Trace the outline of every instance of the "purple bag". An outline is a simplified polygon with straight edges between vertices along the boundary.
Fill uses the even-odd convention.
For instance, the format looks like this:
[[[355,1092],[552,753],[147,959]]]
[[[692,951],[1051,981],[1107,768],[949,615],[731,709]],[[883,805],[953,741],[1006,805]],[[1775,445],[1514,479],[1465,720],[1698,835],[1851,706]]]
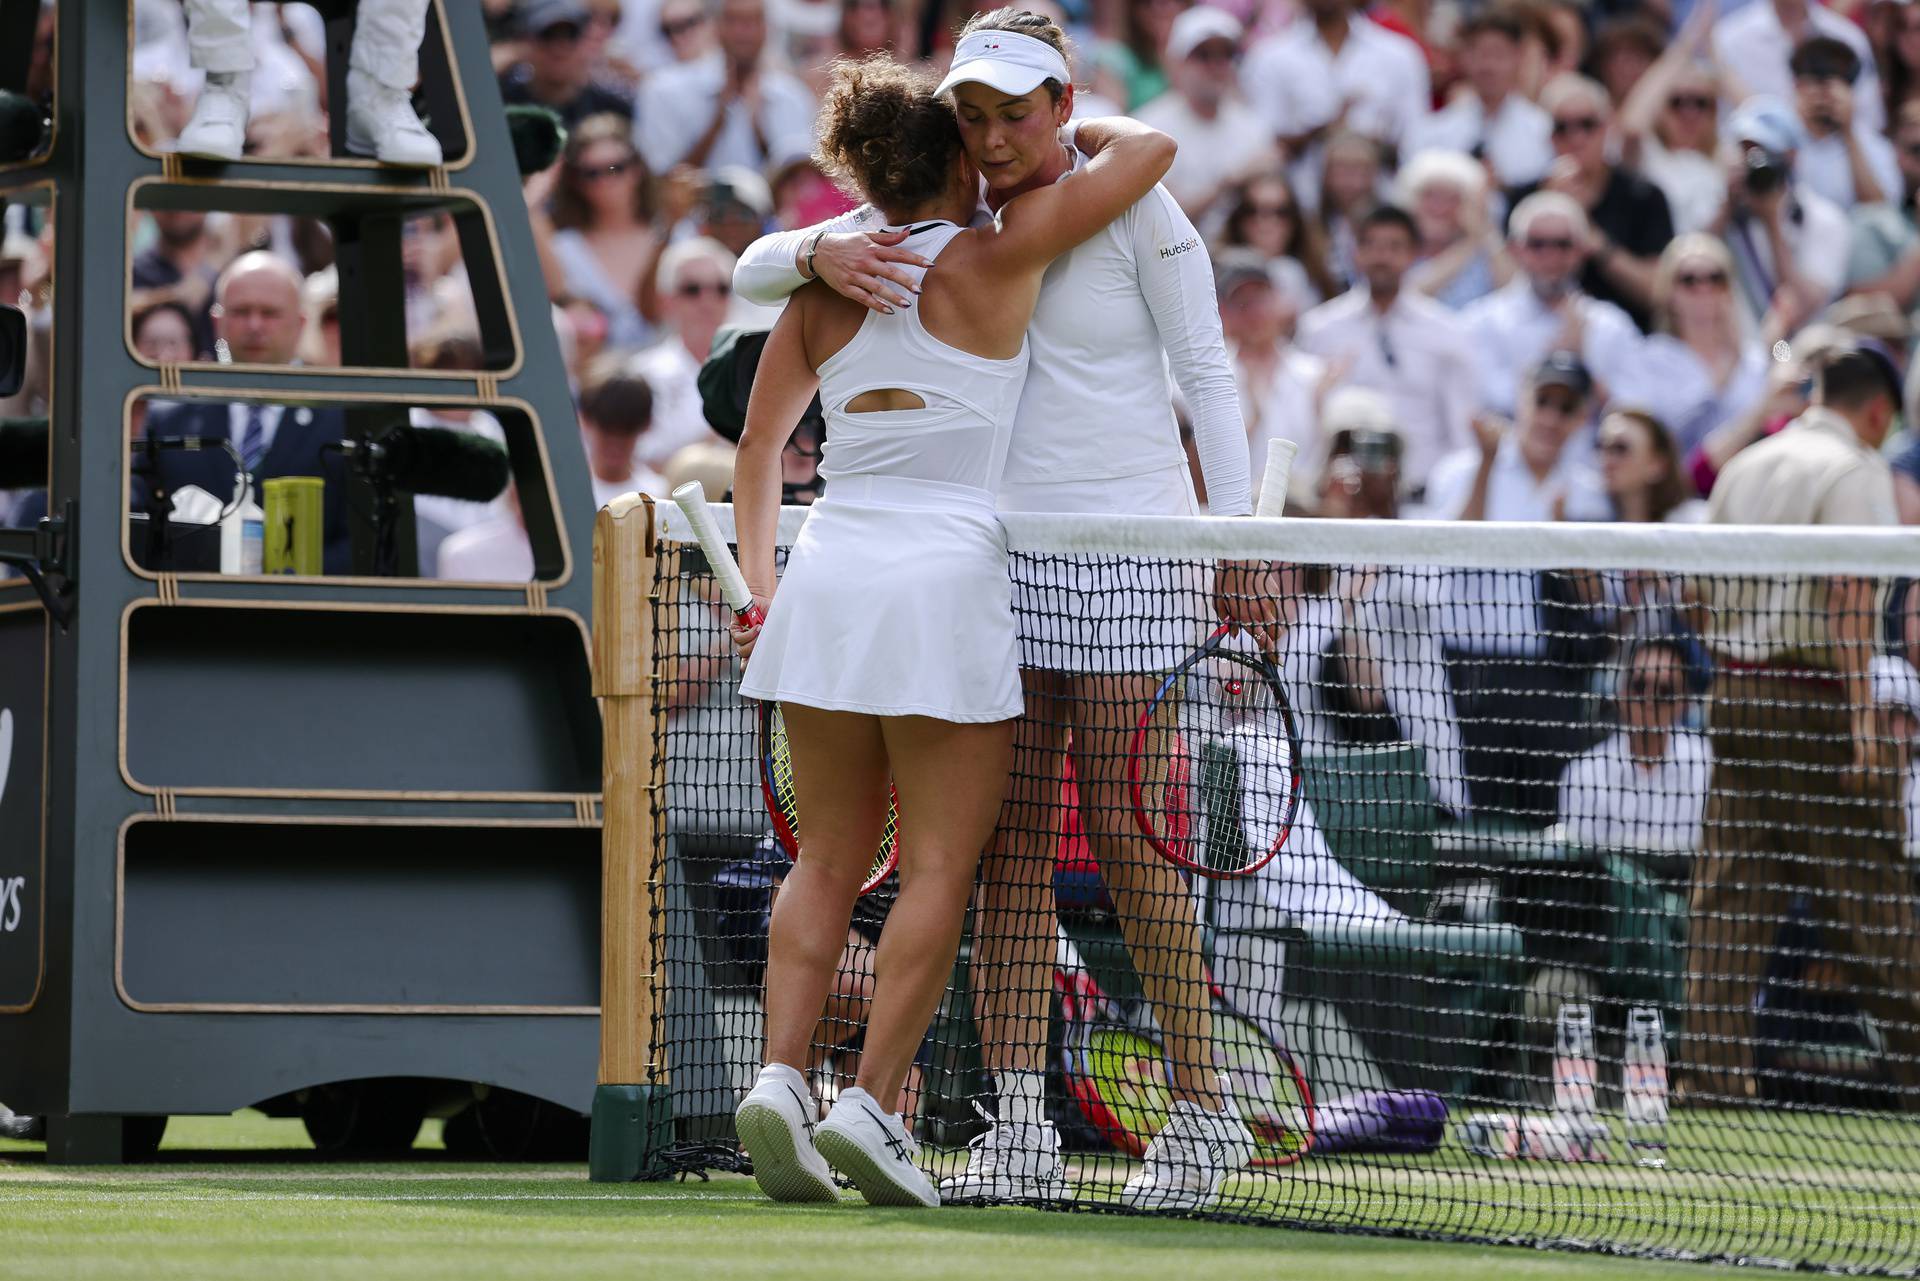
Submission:
[[[1443,1138],[1448,1116],[1447,1104],[1437,1093],[1421,1090],[1377,1090],[1354,1093],[1317,1106],[1312,1151],[1313,1156],[1372,1153],[1419,1154],[1435,1151]]]

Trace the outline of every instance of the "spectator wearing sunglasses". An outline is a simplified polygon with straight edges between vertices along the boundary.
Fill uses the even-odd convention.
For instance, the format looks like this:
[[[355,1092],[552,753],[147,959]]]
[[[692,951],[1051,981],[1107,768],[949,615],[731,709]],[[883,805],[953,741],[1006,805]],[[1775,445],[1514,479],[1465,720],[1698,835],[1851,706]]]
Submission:
[[[1699,523],[1706,518],[1706,503],[1695,496],[1671,434],[1657,417],[1634,408],[1609,411],[1600,424],[1596,446],[1601,484],[1613,507],[1613,520],[1630,523]]]
[[[1414,154],[1431,150],[1462,151],[1487,164],[1500,184],[1511,187],[1536,182],[1544,176],[1553,158],[1550,116],[1519,91],[1522,49],[1530,21],[1518,7],[1497,5],[1482,10],[1463,24],[1458,37],[1459,60],[1467,87],[1455,93],[1448,105],[1432,115],[1415,130],[1408,150]]]
[[[1855,83],[1860,73],[1860,59],[1848,45],[1836,39],[1817,37],[1800,44],[1791,59],[1796,113],[1806,136],[1799,151],[1796,167],[1800,181],[1844,210],[1892,199],[1901,191],[1901,172],[1894,148],[1886,138],[1860,125],[1856,119]]]
[[[639,307],[642,283],[652,274],[665,237],[654,225],[650,182],[631,140],[628,122],[617,115],[605,114],[586,119],[568,138],[553,202],[552,250],[562,269],[566,293],[592,302],[608,319],[607,346],[636,349],[652,341],[655,333]]]
[[[1592,849],[1661,852],[1698,848],[1713,752],[1704,737],[1685,726],[1691,702],[1687,648],[1677,640],[1656,636],[1633,646],[1621,676],[1615,702],[1620,724],[1616,732],[1567,764],[1560,781],[1558,811],[1565,839]]]
[[[1137,118],[1175,139],[1180,148],[1164,184],[1192,220],[1200,221],[1235,180],[1270,167],[1280,159],[1269,132],[1238,92],[1237,69],[1244,34],[1240,23],[1225,11],[1206,3],[1184,10],[1173,23],[1164,55],[1173,86],[1140,110]]]
[[[1617,163],[1608,150],[1613,111],[1606,90],[1597,82],[1577,75],[1563,75],[1548,83],[1540,99],[1550,118],[1554,159],[1545,178],[1534,187],[1515,189],[1510,197],[1514,205],[1536,190],[1556,191],[1575,199],[1587,213],[1590,228],[1588,253],[1579,275],[1579,287],[1588,295],[1621,307],[1643,331],[1649,327],[1655,261],[1675,233],[1666,196],[1651,182]]]
[[[1806,185],[1798,173],[1798,158],[1807,136],[1792,108],[1779,99],[1758,96],[1743,103],[1729,116],[1721,149],[1726,204],[1714,227],[1726,242],[1735,264],[1735,281],[1748,321],[1764,332],[1792,332],[1825,308],[1839,293],[1846,281],[1851,238],[1847,213]]]
[[[1306,216],[1284,171],[1277,167],[1232,184],[1219,202],[1228,210],[1217,249],[1247,248],[1256,252],[1265,260],[1277,288],[1308,306],[1341,292],[1330,266],[1324,235],[1317,220]]]
[[[1673,40],[1633,86],[1619,105],[1616,123],[1623,162],[1656,184],[1667,198],[1675,231],[1682,233],[1704,229],[1717,217],[1724,202],[1724,184],[1716,157],[1719,107],[1719,78],[1711,62],[1712,5],[1696,4]]]
[[[506,104],[541,104],[555,111],[569,128],[594,115],[610,113],[629,120],[634,114],[634,101],[623,89],[596,79],[595,52],[598,44],[589,39],[592,11],[579,0],[533,0],[523,8],[520,27],[525,36],[526,59],[510,68],[501,79],[501,95]]]
[[[653,428],[641,440],[640,463],[661,470],[684,446],[720,440],[707,423],[696,379],[710,352],[715,335],[728,316],[735,257],[722,244],[706,236],[676,242],[661,256],[658,287],[663,322],[674,331],[664,341],[633,358],[631,368],[650,383],[654,394]]]
[[[1661,256],[1656,272],[1654,296],[1656,333],[1647,341],[1647,364],[1665,371],[1663,376],[1674,388],[1697,388],[1698,401],[1689,412],[1673,420],[1676,443],[1683,458],[1716,429],[1748,412],[1766,394],[1773,338],[1785,335],[1760,335],[1743,322],[1734,293],[1731,257],[1722,241],[1701,232],[1678,237]]]
[[[1510,253],[1520,271],[1508,285],[1476,301],[1459,314],[1480,370],[1480,408],[1500,415],[1513,413],[1525,373],[1550,352],[1561,349],[1578,353],[1585,368],[1613,394],[1631,402],[1665,404],[1659,388],[1649,386],[1641,367],[1645,341],[1631,319],[1618,306],[1583,293],[1579,286],[1581,268],[1592,248],[1587,214],[1578,201],[1558,191],[1538,191],[1519,202],[1509,220]]]

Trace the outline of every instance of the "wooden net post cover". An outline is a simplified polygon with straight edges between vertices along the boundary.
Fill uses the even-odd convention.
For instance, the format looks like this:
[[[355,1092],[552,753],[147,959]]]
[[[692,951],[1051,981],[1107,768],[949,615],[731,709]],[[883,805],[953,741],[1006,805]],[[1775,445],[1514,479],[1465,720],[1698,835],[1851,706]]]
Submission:
[[[603,886],[600,1084],[632,1085],[662,1079],[648,1059],[656,1008],[658,968],[652,921],[658,887],[651,876],[655,842],[653,800],[660,760],[655,739],[653,593],[656,555],[654,504],[645,494],[620,495],[596,514],[593,550],[593,693],[600,699],[603,721]]]

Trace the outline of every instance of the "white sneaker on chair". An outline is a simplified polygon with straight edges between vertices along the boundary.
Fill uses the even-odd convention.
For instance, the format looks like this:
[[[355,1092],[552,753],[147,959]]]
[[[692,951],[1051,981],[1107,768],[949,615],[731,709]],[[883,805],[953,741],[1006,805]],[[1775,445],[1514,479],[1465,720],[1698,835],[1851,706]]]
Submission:
[[[1055,1203],[1070,1200],[1073,1196],[1064,1176],[1058,1132],[1051,1123],[1030,1124],[1000,1123],[975,1103],[982,1117],[990,1122],[990,1128],[970,1141],[966,1171],[941,1181],[940,1194],[945,1202],[988,1202]]]
[[[407,92],[389,87],[358,71],[349,71],[347,91],[348,99],[346,146],[350,153],[373,156],[383,163],[402,167],[431,168],[443,163],[442,147],[419,119]]]
[[[855,1086],[842,1091],[831,1113],[814,1131],[814,1146],[836,1170],[850,1178],[870,1205],[940,1206],[940,1194],[930,1178],[914,1163],[919,1147],[898,1115],[885,1112],[864,1089]]]
[[[1186,1099],[1173,1102],[1168,1122],[1146,1148],[1143,1168],[1127,1181],[1120,1199],[1128,1208],[1185,1211],[1202,1209],[1214,1203],[1226,1178],[1249,1165],[1255,1146],[1253,1137],[1223,1095],[1224,1111],[1212,1114]]]
[[[251,72],[208,73],[191,118],[176,141],[175,151],[182,154],[218,160],[238,160],[243,153],[249,114]]]
[[[774,1066],[762,1069],[752,1090],[745,1097],[735,1112],[736,1133],[752,1159],[755,1181],[771,1199],[789,1202],[836,1202],[839,1196],[826,1161],[812,1144],[816,1113],[803,1077],[796,1070]]]

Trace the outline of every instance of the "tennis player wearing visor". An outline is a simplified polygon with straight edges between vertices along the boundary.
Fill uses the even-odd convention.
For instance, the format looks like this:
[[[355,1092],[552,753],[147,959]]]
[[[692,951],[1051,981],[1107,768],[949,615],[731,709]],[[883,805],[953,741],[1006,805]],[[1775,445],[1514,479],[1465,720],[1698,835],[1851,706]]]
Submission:
[[[942,1184],[947,1200],[1060,1200],[1068,1195],[1055,1130],[1045,1119],[1042,1087],[1055,938],[1051,883],[1055,836],[1033,817],[1057,808],[1069,740],[1085,825],[1144,989],[1165,1034],[1175,1105],[1122,1196],[1134,1208],[1198,1209],[1215,1201],[1227,1176],[1251,1159],[1252,1137],[1221,1090],[1211,1043],[1211,1016],[1192,901],[1176,869],[1158,858],[1132,827],[1124,777],[1128,737],[1154,690],[1151,675],[1174,667],[1205,633],[1190,604],[1207,582],[1146,587],[1124,567],[1063,559],[1022,568],[1023,609],[1048,619],[1051,636],[1021,639],[1024,715],[1017,730],[1015,780],[981,879],[972,965],[975,1007],[998,1100],[996,1124],[974,1143],[967,1170]],[[1193,515],[1197,506],[1174,415],[1167,370],[1184,393],[1213,513],[1249,514],[1248,446],[1214,300],[1211,265],[1202,239],[1167,191],[1158,185],[1047,272],[1027,334],[1032,364],[1018,405],[998,501],[1002,511]],[[968,20],[940,94],[951,94],[966,152],[984,180],[986,210],[999,212],[1024,193],[1079,183],[1089,166],[1069,124],[1074,99],[1062,32],[1045,17],[1002,8]],[[736,291],[771,304],[813,279],[882,314],[913,308],[915,278],[931,261],[870,206],[816,227],[762,238],[737,264]],[[1223,564],[1212,582],[1216,609],[1241,624],[1271,624],[1276,600],[1262,571]],[[1097,599],[1101,614],[1074,610]]]
[[[747,658],[742,695],[781,704],[803,825],[799,857],[773,905],[766,983],[766,1065],[735,1116],[762,1190],[782,1200],[836,1200],[829,1164],[876,1204],[940,1204],[938,1189],[914,1161],[915,1143],[891,1107],[951,973],[978,864],[1007,790],[1015,720],[1023,710],[1005,534],[993,505],[1028,365],[1027,328],[1047,265],[1133,206],[1172,165],[1173,140],[1131,120],[1089,127],[1106,145],[1070,187],[1043,187],[1008,204],[998,221],[972,229],[978,177],[961,145],[952,109],[927,78],[882,56],[836,64],[821,115],[821,161],[866,197],[916,254],[941,266],[920,283],[920,306],[880,315],[815,284],[799,292],[780,317],[759,363],[734,473],[737,528],[744,579],[766,608],[765,627],[735,629],[734,642]],[[819,1126],[802,1069],[844,946],[849,917],[882,832],[892,775],[900,816],[900,892],[877,945],[871,1014],[858,1076]],[[781,453],[817,389],[826,422],[825,495],[811,507],[774,592]]]

